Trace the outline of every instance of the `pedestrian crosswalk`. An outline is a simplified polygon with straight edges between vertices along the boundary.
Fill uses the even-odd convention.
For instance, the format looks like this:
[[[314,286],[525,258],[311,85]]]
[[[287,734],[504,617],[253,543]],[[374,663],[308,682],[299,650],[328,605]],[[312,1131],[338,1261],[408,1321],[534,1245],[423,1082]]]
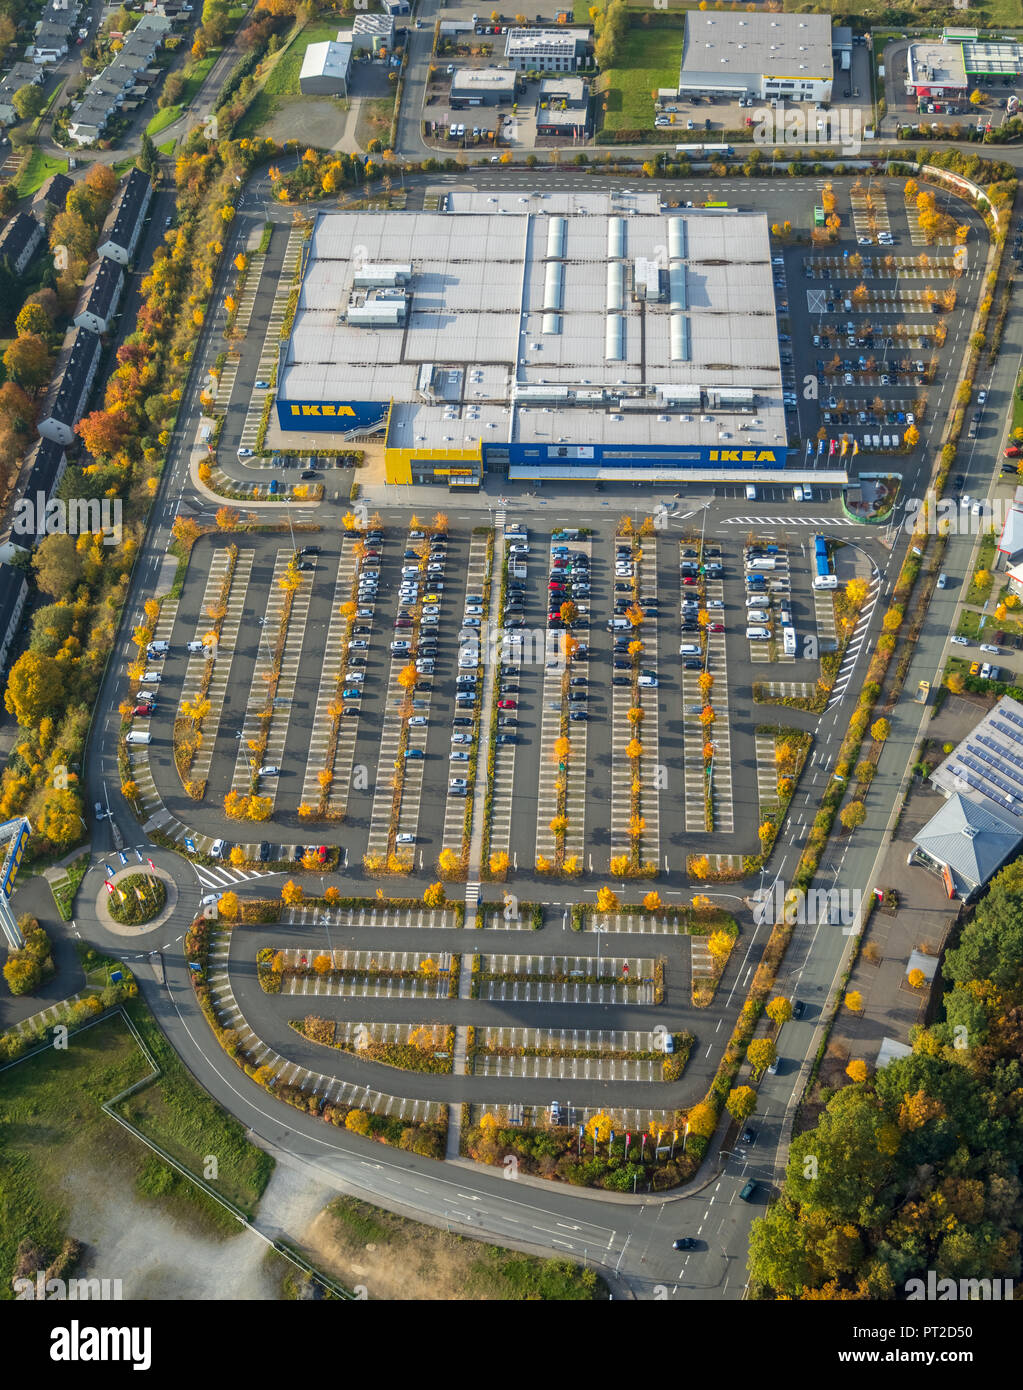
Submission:
[[[748,527],[770,525],[781,527],[791,527],[800,526],[811,527],[856,526],[864,524],[851,518],[832,515],[828,516],[808,516],[788,514],[784,516],[734,516],[723,519],[725,524],[739,525]]]
[[[195,865],[195,870],[202,886],[210,889],[229,888],[245,882],[269,876],[268,872],[248,871],[226,867],[217,868]]]

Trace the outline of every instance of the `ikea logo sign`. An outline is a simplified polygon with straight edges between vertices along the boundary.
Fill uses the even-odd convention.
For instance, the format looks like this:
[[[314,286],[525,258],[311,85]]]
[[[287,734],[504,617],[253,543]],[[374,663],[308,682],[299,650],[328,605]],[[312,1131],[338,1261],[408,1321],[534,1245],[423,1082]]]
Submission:
[[[710,449],[709,454],[709,461],[714,462],[747,463],[773,463],[777,462],[775,450],[737,449]]]
[[[330,403],[317,404],[291,404],[290,409],[292,416],[315,417],[354,417],[356,413],[353,407],[349,405]]]

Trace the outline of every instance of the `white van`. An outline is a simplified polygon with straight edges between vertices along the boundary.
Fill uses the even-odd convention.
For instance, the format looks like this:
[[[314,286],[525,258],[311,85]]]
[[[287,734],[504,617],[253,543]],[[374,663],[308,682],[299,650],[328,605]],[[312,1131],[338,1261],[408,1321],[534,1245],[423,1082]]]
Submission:
[[[794,502],[803,502],[803,489],[801,485],[794,485],[792,495]]]
[[[151,734],[147,732],[137,731],[133,730],[128,733],[125,740],[127,744],[143,744],[148,745],[151,741]]]
[[[776,558],[773,556],[759,556],[746,561],[746,568],[749,570],[774,570],[776,566]]]
[[[618,632],[628,630],[631,626],[630,620],[620,615],[609,620],[607,624],[607,630],[614,632]]]
[[[750,609],[747,614],[747,621],[751,623],[760,624],[767,624],[770,620],[770,615],[768,611],[763,609]]]
[[[702,649],[698,644],[690,643],[684,643],[679,647],[680,655],[685,656],[697,656],[701,655]]]
[[[837,589],[838,585],[837,577],[832,574],[815,577],[813,581],[813,588],[820,590],[830,590]]]
[[[749,594],[746,599],[746,608],[751,609],[763,607],[767,599],[766,591],[761,591]]]
[[[164,656],[170,651],[170,645],[168,641],[160,640],[149,642],[147,649],[147,655],[153,657],[160,656]]]
[[[748,640],[767,640],[771,637],[768,628],[761,626],[748,626],[746,629],[746,636]]]

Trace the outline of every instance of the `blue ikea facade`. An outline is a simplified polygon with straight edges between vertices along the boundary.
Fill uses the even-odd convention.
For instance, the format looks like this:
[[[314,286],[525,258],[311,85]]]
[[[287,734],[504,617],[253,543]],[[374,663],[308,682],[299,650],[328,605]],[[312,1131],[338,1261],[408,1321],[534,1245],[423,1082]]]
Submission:
[[[343,433],[377,428],[386,420],[389,402],[351,402],[296,401],[277,399],[276,404],[279,426],[286,431],[317,431]]]

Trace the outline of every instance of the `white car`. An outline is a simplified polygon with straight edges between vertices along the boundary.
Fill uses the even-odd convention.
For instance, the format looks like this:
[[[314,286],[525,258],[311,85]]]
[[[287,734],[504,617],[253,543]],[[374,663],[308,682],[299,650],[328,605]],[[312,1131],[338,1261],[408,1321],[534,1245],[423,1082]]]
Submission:
[[[279,776],[281,770],[279,766],[275,765],[265,765],[259,768],[259,776]]]
[[[237,451],[237,456],[240,458],[244,458],[253,456],[254,450],[248,447],[240,447]]]
[[[396,843],[404,845],[414,845],[416,841],[416,837],[413,833],[403,832],[396,835]]]
[[[990,679],[992,672],[992,667],[990,663],[984,663],[979,674],[982,679]]]
[[[470,756],[468,752],[460,749],[453,749],[449,755],[449,761],[460,762],[468,762]]]
[[[464,732],[456,732],[452,734],[451,742],[455,744],[471,744],[472,740],[472,735]]]
[[[1000,655],[1000,648],[996,645],[988,643],[980,643],[980,650],[986,652],[996,655]]]
[[[162,678],[161,673],[155,670],[148,670],[143,673],[141,680],[145,683],[159,683]]]
[[[350,649],[363,650],[368,649],[369,642],[364,638],[355,638],[349,643]]]
[[[459,668],[463,670],[474,669],[478,664],[478,656],[469,652],[461,654],[458,663]]]
[[[412,715],[408,721],[410,726],[421,727],[427,725],[428,721],[426,716],[420,715]]]
[[[953,644],[963,646],[969,646],[969,640],[966,636],[953,635],[950,640]]]
[[[217,859],[224,858],[225,842],[223,838],[218,838],[212,843],[209,853],[210,857]]]
[[[440,609],[439,605],[424,605],[423,610],[424,615],[436,615],[440,613]]]
[[[186,649],[189,653],[196,654],[205,652],[206,648],[203,642],[196,640],[186,643]]]
[[[468,616],[483,616],[483,609],[481,605],[467,605],[465,609],[465,614]]]
[[[647,687],[656,688],[658,684],[657,678],[649,675],[640,675],[637,680],[637,684],[642,687]]]
[[[987,391],[983,389],[979,391],[977,396],[978,404],[983,405],[986,403],[987,395]]]

